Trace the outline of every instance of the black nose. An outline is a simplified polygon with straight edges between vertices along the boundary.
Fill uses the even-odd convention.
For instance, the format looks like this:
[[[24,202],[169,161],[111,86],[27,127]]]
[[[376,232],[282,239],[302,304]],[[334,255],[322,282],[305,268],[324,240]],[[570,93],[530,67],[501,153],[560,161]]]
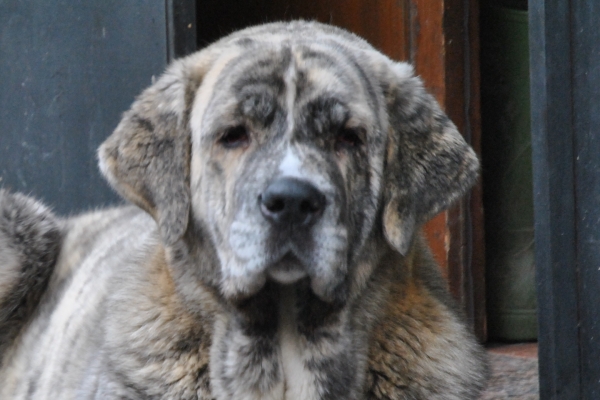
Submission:
[[[293,178],[280,178],[271,183],[263,193],[259,197],[259,202],[261,211],[264,217],[274,224],[291,224],[307,226],[315,222],[321,215],[326,203],[324,195],[316,188],[311,184],[305,181]]]

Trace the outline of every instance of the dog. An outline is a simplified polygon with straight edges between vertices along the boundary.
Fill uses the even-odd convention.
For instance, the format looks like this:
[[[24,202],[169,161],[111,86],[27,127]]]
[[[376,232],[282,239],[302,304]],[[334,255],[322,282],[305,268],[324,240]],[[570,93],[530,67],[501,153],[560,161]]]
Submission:
[[[421,234],[421,225],[467,192],[477,179],[479,164],[476,155],[407,64],[390,60],[362,39],[342,29],[311,21],[263,24],[236,32],[196,53],[173,62],[163,75],[140,95],[98,151],[100,170],[114,189],[132,204],[62,219],[34,199],[2,190],[0,199],[0,399],[200,399],[204,400],[477,399],[487,377],[485,356],[455,304]]]

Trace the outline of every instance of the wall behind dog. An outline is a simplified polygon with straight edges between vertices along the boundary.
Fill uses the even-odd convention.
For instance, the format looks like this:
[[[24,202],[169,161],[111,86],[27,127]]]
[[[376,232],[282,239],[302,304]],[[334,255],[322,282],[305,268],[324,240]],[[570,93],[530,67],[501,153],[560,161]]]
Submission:
[[[0,186],[38,196],[60,213],[69,213],[117,202],[118,198],[99,175],[95,153],[98,146],[115,128],[123,111],[127,109],[138,93],[151,83],[151,77],[160,74],[167,62],[167,9],[164,2],[137,0],[72,1],[18,0],[5,0],[0,2],[0,119]]]

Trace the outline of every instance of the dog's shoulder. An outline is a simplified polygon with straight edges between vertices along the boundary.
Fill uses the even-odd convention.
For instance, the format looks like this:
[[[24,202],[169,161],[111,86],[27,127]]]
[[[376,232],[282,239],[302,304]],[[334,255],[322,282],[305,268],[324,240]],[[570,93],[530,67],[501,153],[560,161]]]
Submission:
[[[135,398],[147,398],[158,392],[165,398],[210,398],[208,365],[212,320],[217,306],[212,295],[197,288],[192,294],[199,308],[192,310],[185,306],[183,298],[186,294],[174,279],[172,267],[173,248],[167,249],[161,242],[156,224],[150,216],[136,207],[121,207],[87,214],[71,219],[62,254],[57,265],[56,276],[72,274],[76,281],[68,286],[71,294],[79,287],[83,288],[86,279],[94,283],[91,289],[97,298],[98,312],[92,310],[83,322],[89,326],[89,321],[97,321],[103,325],[94,344],[98,346],[102,359],[93,378],[103,377],[111,382],[114,391],[109,394],[124,393]]]
[[[369,366],[366,386],[369,398],[376,399],[396,398],[400,392],[407,398],[448,399],[459,399],[474,398],[484,385],[487,375],[485,356],[466,324],[462,313],[448,291],[439,269],[423,239],[419,237],[415,241],[399,275],[390,285],[381,320],[374,328],[370,345]]]
[[[24,196],[3,194],[0,200],[2,215],[0,222],[0,249],[3,290],[1,309],[0,332],[11,340],[3,341],[3,362],[0,369],[0,398],[17,398],[41,395],[58,398],[74,389],[70,382],[74,380],[93,387],[98,379],[115,381],[106,365],[105,348],[105,323],[111,298],[121,291],[128,276],[144,268],[143,263],[151,252],[152,238],[156,231],[155,224],[151,217],[134,207],[120,207],[90,212],[59,220],[38,202]],[[20,301],[9,303],[16,295],[20,295]],[[14,314],[28,317],[15,321]]]
[[[110,257],[120,259],[142,247],[145,238],[149,238],[156,229],[155,224],[151,217],[135,206],[123,206],[97,210],[73,216],[64,222],[64,238],[61,247],[61,253],[57,263],[57,269],[56,274],[62,276],[75,272],[83,263],[90,264],[96,264],[105,258]],[[104,262],[108,269],[112,264]]]
[[[217,305],[211,293],[198,288],[193,292],[198,308],[191,311],[184,302],[182,290],[171,274],[167,251],[161,246],[156,246],[128,272],[118,276],[119,286],[107,300],[106,307],[110,312],[105,317],[104,351],[111,373],[118,376],[119,384],[129,388],[135,388],[137,395],[146,398],[153,393],[161,393],[162,398],[193,398],[210,399],[209,353],[212,342],[212,331]]]

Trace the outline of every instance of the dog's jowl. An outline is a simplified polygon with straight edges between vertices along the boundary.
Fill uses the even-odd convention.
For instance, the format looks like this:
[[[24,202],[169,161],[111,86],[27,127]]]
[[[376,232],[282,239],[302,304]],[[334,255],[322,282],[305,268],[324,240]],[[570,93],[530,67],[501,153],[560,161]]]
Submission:
[[[0,190],[0,399],[200,399],[205,400],[476,399],[483,385],[486,370],[483,354],[452,299],[420,233],[421,225],[465,193],[477,179],[478,159],[408,65],[391,61],[359,38],[338,28],[307,22],[267,24],[237,32],[192,55],[174,62],[164,74],[139,96],[98,152],[100,168],[112,187],[133,205],[61,219],[32,199]]]

